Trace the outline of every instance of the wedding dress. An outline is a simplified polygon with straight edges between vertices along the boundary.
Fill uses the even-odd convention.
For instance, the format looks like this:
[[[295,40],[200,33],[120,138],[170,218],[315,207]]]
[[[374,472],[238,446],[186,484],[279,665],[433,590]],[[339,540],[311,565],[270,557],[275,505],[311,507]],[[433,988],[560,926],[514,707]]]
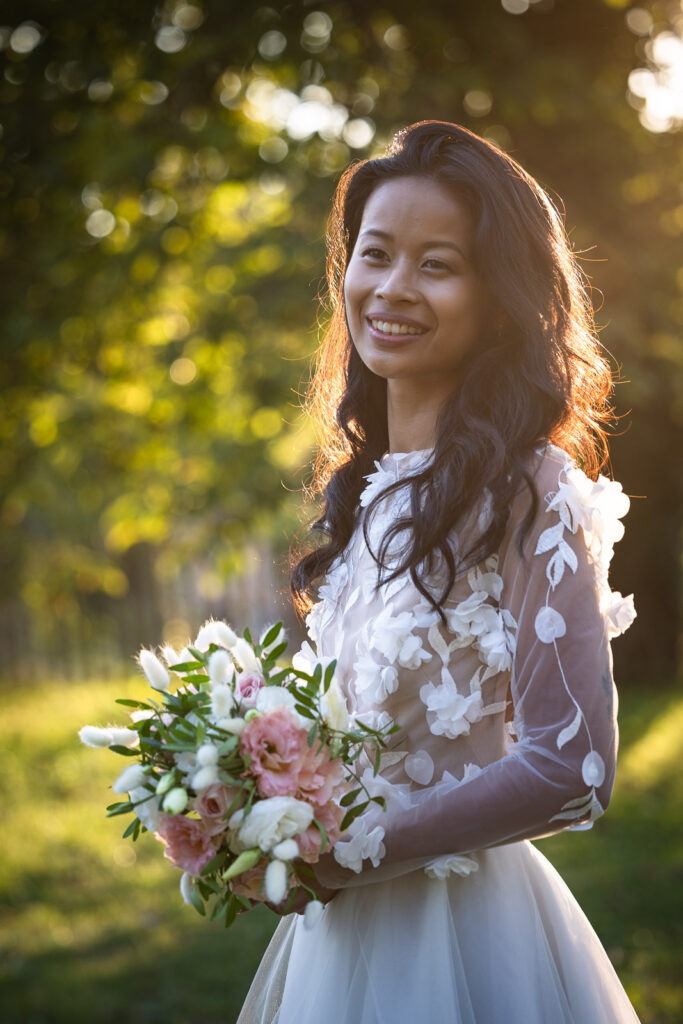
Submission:
[[[616,705],[609,640],[629,626],[635,614],[632,599],[610,591],[606,572],[629,503],[619,484],[602,477],[592,483],[559,448],[548,446],[536,454],[533,470],[540,503],[520,551],[520,532],[531,506],[527,490],[514,501],[506,534],[497,554],[456,580],[445,606],[445,624],[406,576],[376,588],[377,568],[359,524],[345,552],[332,566],[306,623],[320,659],[338,659],[337,675],[353,716],[372,725],[394,718],[401,728],[376,777],[368,761],[364,778],[371,792],[386,797],[386,812],[375,804],[352,824],[351,836],[335,848],[335,860],[355,872],[309,930],[300,915],[289,915],[280,922],[252,984],[237,1024],[553,1024],[627,1024],[638,1019],[596,934],[560,876],[529,841],[568,828],[589,828],[607,806],[614,781],[617,744]],[[374,495],[423,467],[433,450],[383,455],[361,494],[362,516]],[[371,549],[375,550],[389,523],[408,509],[407,487],[384,499],[367,524]],[[468,527],[482,529],[488,518],[486,494]]]

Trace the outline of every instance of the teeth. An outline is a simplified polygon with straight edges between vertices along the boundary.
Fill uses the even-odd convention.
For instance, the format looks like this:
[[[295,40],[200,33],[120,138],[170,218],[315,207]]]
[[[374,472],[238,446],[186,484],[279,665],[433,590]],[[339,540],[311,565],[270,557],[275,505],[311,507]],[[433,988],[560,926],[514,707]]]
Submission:
[[[383,333],[398,335],[407,335],[405,334],[416,335],[422,333],[421,329],[415,328],[405,324],[400,324],[393,322],[377,320],[372,319],[371,322],[373,328]]]

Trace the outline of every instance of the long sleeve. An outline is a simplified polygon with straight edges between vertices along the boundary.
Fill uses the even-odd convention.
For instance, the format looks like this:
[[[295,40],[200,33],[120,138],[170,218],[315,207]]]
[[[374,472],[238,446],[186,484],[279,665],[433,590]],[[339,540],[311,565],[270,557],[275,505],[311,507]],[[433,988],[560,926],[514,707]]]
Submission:
[[[619,521],[629,506],[620,486],[602,477],[594,484],[556,448],[539,461],[536,483],[540,498],[540,507],[520,550],[521,528],[529,508],[529,495],[521,494],[512,509],[507,533],[495,565],[501,582],[498,609],[512,641],[508,692],[513,706],[515,740],[501,757],[482,766],[471,765],[461,780],[445,770],[441,779],[401,797],[383,823],[385,853],[380,868],[364,870],[357,883],[372,882],[374,874],[396,874],[434,857],[462,854],[523,839],[532,839],[591,822],[607,808],[614,782],[618,736],[609,637],[625,630],[634,616],[632,600],[610,592],[606,576],[614,542],[624,532]],[[480,684],[484,707],[491,679]]]

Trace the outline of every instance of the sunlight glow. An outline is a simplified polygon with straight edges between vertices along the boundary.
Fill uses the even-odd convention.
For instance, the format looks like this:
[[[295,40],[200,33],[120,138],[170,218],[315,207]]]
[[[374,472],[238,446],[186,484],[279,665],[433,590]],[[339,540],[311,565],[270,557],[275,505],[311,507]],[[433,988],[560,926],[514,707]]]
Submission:
[[[683,19],[679,19],[675,30],[662,30],[645,44],[645,51],[650,64],[649,68],[640,67],[631,72],[628,79],[629,100],[639,111],[639,118],[643,126],[650,131],[659,133],[673,130],[683,125]]]

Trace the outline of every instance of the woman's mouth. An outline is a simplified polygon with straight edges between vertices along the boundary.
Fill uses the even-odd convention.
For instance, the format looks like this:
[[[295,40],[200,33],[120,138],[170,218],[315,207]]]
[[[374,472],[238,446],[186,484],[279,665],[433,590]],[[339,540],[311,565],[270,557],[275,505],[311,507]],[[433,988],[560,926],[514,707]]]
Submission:
[[[400,339],[417,336],[425,333],[425,329],[408,324],[390,320],[385,320],[377,318],[366,318],[372,334],[379,339],[384,340]]]

